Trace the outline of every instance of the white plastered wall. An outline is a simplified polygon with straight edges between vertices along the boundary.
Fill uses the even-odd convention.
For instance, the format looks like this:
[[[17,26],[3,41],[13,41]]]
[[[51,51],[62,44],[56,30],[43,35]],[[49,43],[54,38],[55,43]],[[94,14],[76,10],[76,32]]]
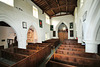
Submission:
[[[70,15],[66,15],[64,16],[54,17],[51,19],[51,23],[54,27],[54,31],[56,31],[56,37],[53,37],[51,34],[51,37],[56,38],[58,38],[58,27],[59,27],[61,23],[63,23],[67,26],[68,30],[68,39],[74,39],[76,37],[70,37],[70,30],[73,30],[74,32],[74,28],[72,29],[69,28],[71,22],[73,22],[73,27],[74,25],[74,16]]]
[[[10,25],[14,30],[16,33],[18,40],[17,38],[18,42],[18,47],[21,48],[26,48],[27,33],[30,26],[32,25],[36,30],[38,38],[38,41],[36,41],[41,43],[44,39],[45,41],[45,32],[49,33],[50,31],[50,25],[46,26],[47,24],[45,22],[45,14],[46,13],[42,14],[42,10],[29,0],[15,0],[15,7],[12,7],[4,3],[0,2],[0,21],[3,21]],[[40,17],[37,18],[33,17],[32,10],[32,5],[34,5],[38,10],[38,16]],[[27,24],[27,29],[23,29],[22,24],[22,22],[26,22]],[[40,28],[39,25],[39,19],[41,19],[43,23],[43,28]],[[24,11],[22,11],[17,8],[20,8]]]

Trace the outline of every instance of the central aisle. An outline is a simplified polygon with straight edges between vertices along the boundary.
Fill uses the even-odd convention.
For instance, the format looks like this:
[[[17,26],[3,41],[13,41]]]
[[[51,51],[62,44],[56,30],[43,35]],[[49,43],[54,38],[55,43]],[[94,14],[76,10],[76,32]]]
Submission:
[[[52,56],[54,53],[58,48],[61,44],[60,43],[57,47],[51,50],[51,54],[42,62],[44,63],[40,63],[42,64],[38,67],[47,67],[45,66],[46,64]]]

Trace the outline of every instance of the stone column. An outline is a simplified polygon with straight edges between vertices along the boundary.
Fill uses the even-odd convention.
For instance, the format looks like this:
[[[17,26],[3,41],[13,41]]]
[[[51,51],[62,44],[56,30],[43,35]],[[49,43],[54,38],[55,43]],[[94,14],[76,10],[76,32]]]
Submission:
[[[86,43],[85,48],[85,52],[92,53],[97,53],[97,44],[95,43]]]

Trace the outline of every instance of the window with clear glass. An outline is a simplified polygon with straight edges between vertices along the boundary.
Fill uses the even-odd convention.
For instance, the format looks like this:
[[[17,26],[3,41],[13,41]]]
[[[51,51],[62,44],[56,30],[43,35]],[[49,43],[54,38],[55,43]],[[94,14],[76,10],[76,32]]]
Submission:
[[[37,8],[33,6],[33,16],[37,18],[38,18],[38,9]]]
[[[0,0],[2,2],[7,4],[11,6],[14,6],[14,0]]]
[[[46,23],[49,24],[50,24],[50,20],[49,16],[46,15]]]

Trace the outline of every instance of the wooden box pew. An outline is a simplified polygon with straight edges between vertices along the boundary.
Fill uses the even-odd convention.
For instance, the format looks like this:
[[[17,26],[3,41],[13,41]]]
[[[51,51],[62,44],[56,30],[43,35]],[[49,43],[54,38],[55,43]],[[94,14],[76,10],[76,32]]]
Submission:
[[[68,55],[58,54],[55,53],[51,59],[57,61],[70,64],[73,65],[75,65],[79,67],[100,67],[100,59],[98,58],[93,59],[95,58],[87,58],[75,56]]]
[[[75,39],[66,39],[63,41],[76,41],[77,42],[79,40]]]
[[[43,50],[44,53],[46,57],[51,53],[51,43],[35,43],[39,45],[39,47],[44,47],[44,50],[43,48],[44,52]]]
[[[44,53],[46,55],[47,55],[51,53],[51,43],[36,43],[32,44],[29,45],[33,46],[36,46],[37,48],[40,47],[45,47],[46,52],[45,50]]]
[[[51,39],[49,40],[43,41],[43,43],[51,43],[52,48],[53,46],[56,47],[57,47],[60,42],[59,39]]]
[[[44,54],[47,56],[48,55],[51,53],[51,46],[49,45],[44,46],[46,47],[37,46],[39,47],[31,45],[27,45],[27,49],[36,50],[42,50],[43,49],[44,50],[43,53]]]
[[[0,67],[9,67],[11,65],[1,62],[0,63]]]
[[[75,66],[67,64],[62,63],[55,61],[51,60],[47,62],[49,63],[46,64],[46,67],[78,67],[76,66]]]
[[[45,47],[49,45],[51,45],[51,43],[30,43],[32,44],[27,44],[29,45],[39,47]]]
[[[65,40],[63,43],[64,44],[70,43],[74,43],[78,44],[78,42],[76,41]]]
[[[44,48],[44,47],[35,46],[31,45],[27,45],[26,47],[27,49],[36,50],[40,50]]]
[[[71,45],[61,44],[63,45],[59,45],[63,47],[68,47],[79,48],[84,48],[85,50],[85,46],[77,45]]]
[[[38,50],[36,46],[28,45],[27,44],[27,49],[36,50],[37,50],[36,54],[34,54],[33,53],[33,57],[35,55],[36,59],[36,65],[39,65],[42,61],[43,63],[43,61],[51,52],[51,47],[52,46],[48,45],[44,47],[38,47]],[[30,58],[32,58],[31,56]],[[32,59],[31,61],[33,61]],[[34,60],[34,57],[33,58]]]
[[[65,41],[62,43],[78,43],[75,41]]]
[[[24,55],[28,55],[28,56],[32,54],[38,52],[35,50],[24,49],[18,48],[14,48],[14,53],[23,54]]]
[[[27,63],[27,58],[28,56],[18,54],[9,52],[2,50],[1,53],[0,63],[0,67],[27,67],[28,66]]]
[[[39,63],[40,61],[39,65],[51,52],[51,45],[47,45],[49,46],[45,46],[43,49],[39,50],[37,56],[38,54],[38,59],[40,59]]]
[[[0,58],[1,56],[1,50],[4,49],[4,45],[3,45],[1,46],[0,47]]]
[[[40,51],[39,50],[37,51],[37,50],[32,50],[32,51],[36,51],[36,52],[29,55],[26,55],[25,53],[24,54],[22,54],[22,50],[21,51],[19,50],[17,53],[13,53],[13,54],[18,54],[18,55],[27,56],[27,59],[26,58],[27,62],[25,63],[27,65],[27,67],[37,67],[39,65],[40,62],[43,59],[42,53],[43,51],[41,52],[41,50]],[[17,65],[17,63],[12,65],[14,67],[15,65]],[[20,64],[20,62],[18,62],[18,64]],[[7,50],[6,52],[8,52]],[[42,56],[42,59],[41,56]],[[19,67],[20,67],[21,65]],[[27,50],[27,49],[26,49]],[[10,53],[10,52],[9,53]],[[40,55],[41,54],[41,55]],[[24,60],[25,61],[25,60]],[[14,66],[13,65],[14,65]],[[22,67],[23,67],[23,66]]]
[[[15,53],[23,55],[27,55],[28,56],[38,51],[34,50],[32,50],[19,48],[7,48],[9,49],[5,49],[4,51],[11,52],[11,53]]]
[[[70,42],[77,42],[77,40],[75,39],[66,39],[63,41]]]
[[[92,58],[96,58],[96,54],[92,53],[88,53],[76,51],[63,50],[61,50],[59,49],[55,52],[58,54],[71,55],[80,56],[81,57]]]
[[[43,49],[42,49],[37,52],[37,55],[38,59],[37,57],[38,63],[37,62],[38,65],[42,63],[45,58],[51,53],[51,48],[49,44],[48,46]]]
[[[43,47],[45,47],[51,44],[52,43],[36,43],[36,46]]]
[[[1,47],[0,45],[0,50],[3,49],[4,49],[4,45],[2,45]]]
[[[74,51],[78,51],[85,52],[85,49],[80,48],[76,48],[64,47],[61,46],[57,49],[64,50]]]
[[[27,60],[28,62],[27,61],[28,65],[27,67],[38,67],[39,63],[41,59],[41,57],[39,60],[38,52],[39,54],[38,50],[37,52],[30,55]]]
[[[36,56],[36,60],[37,64],[36,62],[37,65],[41,63],[45,57],[45,53],[44,55],[45,51],[43,49],[45,48],[43,47],[37,47],[39,48],[35,47],[37,46],[27,45],[27,49],[36,50],[37,51]]]
[[[81,45],[81,43],[74,43],[64,42],[61,44],[72,45]]]

